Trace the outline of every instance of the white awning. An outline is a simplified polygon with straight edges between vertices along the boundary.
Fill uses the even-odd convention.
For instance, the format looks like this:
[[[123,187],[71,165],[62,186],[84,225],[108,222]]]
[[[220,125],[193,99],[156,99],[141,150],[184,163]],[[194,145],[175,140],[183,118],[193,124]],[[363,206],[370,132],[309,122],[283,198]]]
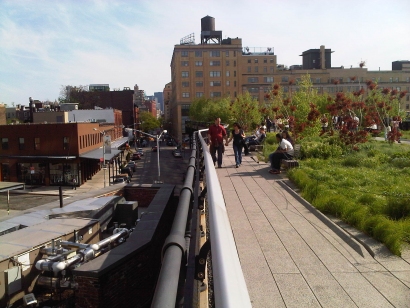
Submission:
[[[80,158],[84,158],[91,159],[99,160],[103,158],[103,152],[102,148],[100,148],[81,154],[80,153]],[[111,153],[105,153],[105,161],[110,160],[117,155],[123,151],[111,148]]]

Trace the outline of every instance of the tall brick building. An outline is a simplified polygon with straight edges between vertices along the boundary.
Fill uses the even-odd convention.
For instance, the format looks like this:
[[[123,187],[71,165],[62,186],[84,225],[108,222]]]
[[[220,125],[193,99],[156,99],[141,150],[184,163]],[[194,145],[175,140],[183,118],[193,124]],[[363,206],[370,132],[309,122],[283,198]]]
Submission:
[[[340,67],[331,67],[331,50],[322,46],[318,49],[309,49],[301,54],[303,65],[293,65],[288,68],[277,64],[277,57],[272,46],[256,48],[243,46],[241,38],[230,38],[222,39],[222,31],[215,31],[215,18],[207,16],[201,19],[201,43],[196,45],[194,36],[190,35],[181,39],[180,44],[174,46],[171,63],[172,93],[169,103],[170,109],[169,113],[171,118],[174,133],[179,139],[185,131],[185,122],[189,117],[189,108],[194,99],[202,97],[215,98],[229,96],[233,99],[242,93],[248,92],[263,105],[265,98],[265,93],[269,91],[273,84],[280,84],[285,92],[293,91],[298,88],[297,83],[303,75],[309,74],[315,88],[321,93],[334,94],[339,91],[356,91],[365,85],[366,80],[376,81],[382,87],[387,87],[410,92],[410,64],[406,61],[396,61],[393,71],[370,71],[363,67],[348,68]],[[410,111],[410,93],[402,101],[402,110]],[[165,106],[168,100],[164,94]]]

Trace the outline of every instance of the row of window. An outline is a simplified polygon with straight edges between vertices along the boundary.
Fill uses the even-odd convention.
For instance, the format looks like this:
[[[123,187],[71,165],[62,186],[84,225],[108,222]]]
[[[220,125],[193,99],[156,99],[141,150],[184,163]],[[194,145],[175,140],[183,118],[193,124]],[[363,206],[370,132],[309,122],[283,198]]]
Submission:
[[[213,51],[209,51],[209,56],[212,57],[220,57],[221,55],[221,51],[217,50],[211,50]],[[195,52],[195,57],[202,57],[203,55],[203,51],[199,50],[198,50],[196,51]],[[188,57],[189,55],[189,51],[181,51],[181,57]],[[230,51],[225,51],[225,56],[228,57],[229,57],[230,53]],[[236,51],[231,51],[233,52],[233,56],[236,57]]]
[[[222,73],[221,71],[210,71],[209,74],[210,77],[221,77]],[[189,71],[182,71],[181,73],[181,77],[186,78],[190,77],[189,76]],[[195,77],[203,77],[203,71],[196,71],[195,73]],[[230,71],[226,71],[225,74],[228,78],[230,75]],[[236,77],[236,71],[234,71],[234,77]]]
[[[259,59],[257,58],[255,58],[254,61],[255,64],[258,64],[259,63]],[[263,61],[263,63],[268,63],[268,59],[266,58],[264,58]],[[272,58],[270,58],[269,61],[269,63],[274,63],[274,59]],[[252,63],[252,59],[248,59],[247,63],[248,61],[248,63]]]
[[[80,142],[80,149],[85,148],[89,146],[94,145],[101,142],[101,135],[99,134],[88,134],[86,135],[82,135],[79,140]],[[20,137],[18,138],[19,150],[25,150],[26,141],[24,137]],[[3,138],[1,139],[2,143],[2,149],[5,150],[9,149],[9,138]],[[69,147],[69,137],[63,137],[63,149],[68,151]],[[34,138],[34,149],[36,150],[40,150],[40,139],[41,138],[38,137]]]
[[[217,60],[218,61],[210,61],[209,64],[211,66],[221,66],[221,61]],[[185,67],[189,66],[189,61],[181,61],[181,66]],[[203,66],[203,61],[195,61],[195,66]],[[226,66],[230,66],[230,60],[226,60],[225,63]],[[234,59],[233,64],[233,66],[236,67],[236,62]]]
[[[26,146],[25,138],[21,137],[19,137],[18,140],[19,150],[25,150],[26,148],[25,144]],[[2,150],[8,150],[9,148],[9,138],[1,138],[2,146]],[[40,139],[39,137],[35,137],[34,140],[34,148],[35,150],[39,150],[40,148]],[[69,143],[69,137],[64,137],[63,140],[63,149],[68,149]]]
[[[220,81],[210,81],[210,86],[221,86],[222,84],[222,82]],[[196,81],[195,84],[196,87],[202,87],[204,86],[203,81]],[[184,88],[188,88],[190,83],[185,81],[186,82],[182,82],[182,87]],[[230,86],[230,81],[228,80],[224,83],[226,83],[226,86]],[[236,88],[236,81],[234,81],[234,85]]]
[[[210,92],[210,97],[220,97],[222,96],[222,92]],[[190,97],[190,93],[188,92],[183,92],[182,95],[183,98],[188,98]],[[196,92],[196,97],[198,98],[203,97],[204,93],[205,92]]]
[[[259,67],[258,66],[254,67],[254,73],[259,73]],[[263,67],[263,73],[268,73],[268,67],[264,66],[266,67]],[[274,67],[270,67],[269,69],[269,73],[274,73]],[[250,73],[252,72],[252,69],[249,65],[247,68],[247,72]]]

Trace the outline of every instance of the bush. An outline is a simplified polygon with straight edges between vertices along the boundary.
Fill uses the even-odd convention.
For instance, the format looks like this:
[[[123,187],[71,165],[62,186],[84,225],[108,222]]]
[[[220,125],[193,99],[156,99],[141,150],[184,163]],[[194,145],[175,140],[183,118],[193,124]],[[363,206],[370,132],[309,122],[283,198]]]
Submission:
[[[341,147],[337,145],[331,145],[327,143],[315,142],[304,142],[301,148],[302,156],[305,158],[316,158],[327,159],[331,157],[337,157],[341,155],[342,155],[343,151]]]
[[[398,196],[394,197],[390,197],[387,199],[387,203],[385,207],[384,212],[387,216],[395,220],[398,220],[404,218],[410,218],[410,201],[409,197],[403,197]]]
[[[393,158],[391,162],[392,165],[397,168],[401,168],[410,167],[410,158],[404,157]]]

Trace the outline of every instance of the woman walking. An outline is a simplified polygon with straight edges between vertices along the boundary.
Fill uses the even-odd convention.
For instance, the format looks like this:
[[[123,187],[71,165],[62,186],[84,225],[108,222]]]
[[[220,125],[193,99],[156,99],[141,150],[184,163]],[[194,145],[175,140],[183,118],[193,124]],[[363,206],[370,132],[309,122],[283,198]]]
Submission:
[[[232,133],[229,140],[226,143],[226,147],[233,138],[233,148],[235,157],[236,167],[237,168],[241,165],[242,159],[242,153],[243,143],[245,136],[245,135],[239,124],[235,122],[233,125],[234,129],[233,128]]]

